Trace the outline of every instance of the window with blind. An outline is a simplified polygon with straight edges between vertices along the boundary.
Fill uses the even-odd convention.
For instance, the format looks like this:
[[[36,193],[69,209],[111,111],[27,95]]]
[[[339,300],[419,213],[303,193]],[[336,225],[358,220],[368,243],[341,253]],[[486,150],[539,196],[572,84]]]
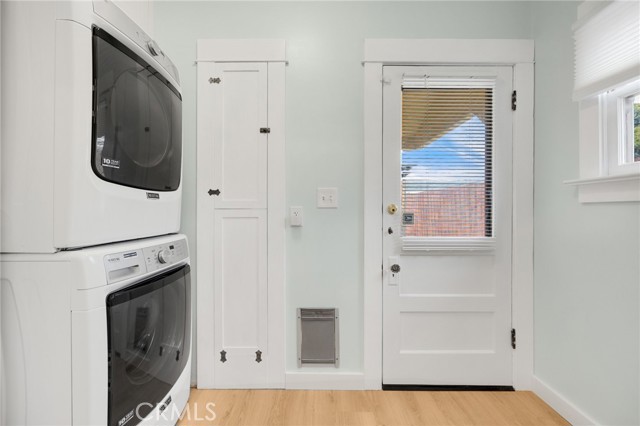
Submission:
[[[607,202],[640,201],[640,129],[640,107],[638,107],[640,96],[640,2],[615,0],[608,2],[583,2],[578,8],[578,20],[573,24],[575,46],[574,53],[574,87],[573,98],[579,105],[580,178],[564,182],[578,187],[580,202]]]
[[[403,235],[405,249],[410,249],[412,241],[437,238],[493,238],[493,115],[494,80],[456,79],[432,81],[406,78],[402,89],[402,152],[401,183]]]

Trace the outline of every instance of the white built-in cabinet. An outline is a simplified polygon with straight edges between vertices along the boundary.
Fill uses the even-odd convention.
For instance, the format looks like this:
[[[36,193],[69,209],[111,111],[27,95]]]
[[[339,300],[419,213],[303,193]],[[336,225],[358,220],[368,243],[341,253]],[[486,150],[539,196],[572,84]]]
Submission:
[[[277,57],[265,58],[263,49],[251,47],[265,41],[201,40],[198,44],[198,82],[197,117],[198,121],[197,246],[197,382],[199,388],[284,388],[284,66],[284,42],[268,41],[281,48]]]

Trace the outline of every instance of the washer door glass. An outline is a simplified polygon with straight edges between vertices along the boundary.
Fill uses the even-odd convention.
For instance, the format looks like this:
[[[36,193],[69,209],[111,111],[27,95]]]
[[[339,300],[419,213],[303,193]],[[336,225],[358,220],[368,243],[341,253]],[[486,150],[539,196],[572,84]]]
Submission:
[[[109,356],[109,411],[108,425],[113,426],[134,426],[147,416],[158,404],[162,404],[170,395],[168,394],[187,364],[190,348],[190,269],[188,265],[173,271],[136,285],[110,294],[107,299],[108,338]]]
[[[146,190],[173,191],[179,187],[181,171],[181,113],[182,103],[180,95],[176,88],[143,59],[105,31],[94,26],[93,33],[94,93],[93,153],[92,167],[97,176],[110,182]]]

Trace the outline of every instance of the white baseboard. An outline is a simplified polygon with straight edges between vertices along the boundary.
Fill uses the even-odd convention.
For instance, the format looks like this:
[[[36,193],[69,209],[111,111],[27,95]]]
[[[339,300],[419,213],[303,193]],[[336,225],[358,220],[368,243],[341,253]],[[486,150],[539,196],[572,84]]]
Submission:
[[[347,372],[343,373],[337,372],[301,372],[295,371],[293,372],[286,372],[285,377],[285,389],[330,390],[364,390],[364,373],[353,373]]]
[[[570,423],[574,426],[592,426],[597,425],[597,422],[591,418],[561,394],[540,379],[534,376],[533,379],[533,392],[562,416]]]

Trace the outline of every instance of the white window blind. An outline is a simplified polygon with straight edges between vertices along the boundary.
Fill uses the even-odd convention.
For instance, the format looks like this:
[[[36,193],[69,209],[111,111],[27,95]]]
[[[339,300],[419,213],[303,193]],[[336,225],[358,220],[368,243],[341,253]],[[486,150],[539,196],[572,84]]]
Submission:
[[[403,250],[421,250],[430,245],[433,249],[461,248],[451,240],[464,240],[470,249],[486,246],[487,239],[493,239],[493,102],[494,80],[467,79],[434,79],[404,76],[402,95],[402,169],[401,186],[403,221]]]
[[[596,8],[574,24],[575,58],[575,73],[574,100],[580,100],[596,95],[640,76],[640,1],[614,1],[602,8]]]

